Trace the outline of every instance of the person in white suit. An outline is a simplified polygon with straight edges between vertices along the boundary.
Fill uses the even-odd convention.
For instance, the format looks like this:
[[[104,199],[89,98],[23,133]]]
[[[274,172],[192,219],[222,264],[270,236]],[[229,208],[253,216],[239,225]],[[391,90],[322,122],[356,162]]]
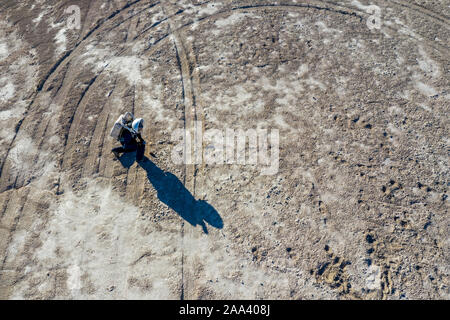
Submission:
[[[133,113],[128,112],[118,118],[111,131],[111,136],[118,140],[122,146],[111,149],[116,158],[119,158],[122,153],[132,152],[136,151],[136,160],[139,161],[143,159],[145,148],[145,142],[141,135],[143,129],[144,121],[142,118],[138,118],[134,119]]]

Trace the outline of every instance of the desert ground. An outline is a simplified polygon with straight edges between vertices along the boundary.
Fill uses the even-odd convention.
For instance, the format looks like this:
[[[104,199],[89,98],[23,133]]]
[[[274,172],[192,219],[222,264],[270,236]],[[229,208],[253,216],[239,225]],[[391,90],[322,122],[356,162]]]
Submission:
[[[295,1],[103,0],[26,1],[1,0],[0,13],[0,299],[449,299],[450,250],[448,205],[449,163],[450,5],[448,1],[412,0]],[[279,130],[278,160],[276,173],[261,174],[261,164],[235,163],[173,162],[173,155],[178,143],[172,139],[175,130],[186,130],[194,139],[210,129]],[[137,163],[131,153],[116,160],[110,150],[120,144],[108,135],[116,119],[127,110],[144,119],[145,161]],[[220,150],[220,145],[201,140],[201,150]],[[79,25],[75,11],[67,9],[79,7]],[[374,6],[379,9],[378,22],[374,17]]]

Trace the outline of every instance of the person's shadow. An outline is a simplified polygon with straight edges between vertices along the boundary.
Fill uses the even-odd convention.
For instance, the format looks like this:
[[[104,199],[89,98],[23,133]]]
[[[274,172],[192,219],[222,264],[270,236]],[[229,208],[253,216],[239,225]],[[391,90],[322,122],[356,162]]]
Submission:
[[[181,181],[173,174],[162,170],[154,164],[151,160],[144,156],[142,160],[137,162],[140,167],[144,169],[150,182],[156,190],[158,199],[164,203],[178,214],[185,220],[194,226],[200,225],[205,233],[209,233],[208,232],[205,222],[214,227],[219,229],[223,229],[223,221],[218,212],[207,202],[203,200],[196,200],[190,192],[186,189]],[[134,161],[133,157],[133,153],[128,153],[119,158],[122,165],[129,168]]]

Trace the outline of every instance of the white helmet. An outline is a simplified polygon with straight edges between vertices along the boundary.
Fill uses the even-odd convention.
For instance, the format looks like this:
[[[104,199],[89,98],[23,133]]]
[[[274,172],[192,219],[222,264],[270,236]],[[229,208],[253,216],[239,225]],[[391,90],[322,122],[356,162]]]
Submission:
[[[132,129],[137,133],[141,133],[142,129],[143,129],[144,121],[142,118],[138,118],[134,120],[132,124]]]
[[[124,125],[126,125],[128,123],[133,121],[134,119],[134,117],[132,113],[131,112],[127,112],[123,115],[122,120]]]

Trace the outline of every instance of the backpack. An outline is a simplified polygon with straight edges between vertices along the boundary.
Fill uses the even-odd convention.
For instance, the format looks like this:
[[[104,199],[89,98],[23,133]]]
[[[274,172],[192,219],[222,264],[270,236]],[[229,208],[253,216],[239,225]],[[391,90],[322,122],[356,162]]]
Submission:
[[[124,129],[126,129],[125,127],[127,123],[129,121],[134,119],[134,116],[129,112],[128,112],[123,115],[120,116],[114,124],[112,130],[111,128],[110,136],[117,140],[120,140],[120,138]]]

